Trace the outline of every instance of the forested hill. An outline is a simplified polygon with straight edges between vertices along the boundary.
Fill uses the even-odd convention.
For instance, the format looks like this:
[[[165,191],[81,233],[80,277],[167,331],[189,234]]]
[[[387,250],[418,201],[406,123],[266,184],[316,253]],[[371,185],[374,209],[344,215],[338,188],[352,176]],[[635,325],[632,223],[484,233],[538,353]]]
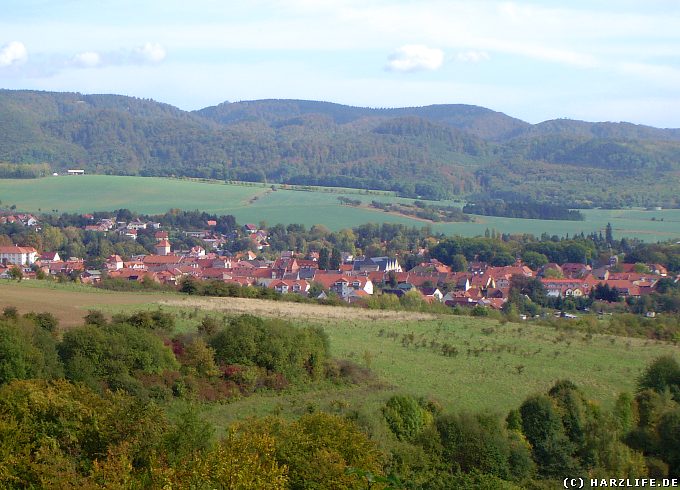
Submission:
[[[361,119],[374,118],[394,118],[415,117],[459,129],[481,138],[493,141],[500,141],[522,133],[532,126],[528,123],[482,107],[467,105],[434,105],[422,107],[398,108],[369,108],[355,107],[326,102],[298,100],[282,100],[270,99],[263,100],[226,103],[196,111],[195,113],[223,124],[232,124],[238,122],[259,120],[274,124],[304,115],[313,114],[320,114],[330,117],[337,124],[351,123]]]
[[[396,190],[404,195],[435,198],[474,193],[496,198],[556,201],[569,205],[680,205],[675,191],[680,185],[680,130],[654,128],[626,123],[595,123],[565,120],[548,121],[534,125],[482,107],[466,105],[437,105],[422,107],[386,109],[353,107],[325,102],[294,100],[266,100],[225,103],[190,113],[155,101],[122,96],[0,90],[0,163],[48,163],[55,172],[76,166],[89,172],[142,175],[172,175],[223,179],[345,186]],[[14,170],[12,175],[28,174]]]

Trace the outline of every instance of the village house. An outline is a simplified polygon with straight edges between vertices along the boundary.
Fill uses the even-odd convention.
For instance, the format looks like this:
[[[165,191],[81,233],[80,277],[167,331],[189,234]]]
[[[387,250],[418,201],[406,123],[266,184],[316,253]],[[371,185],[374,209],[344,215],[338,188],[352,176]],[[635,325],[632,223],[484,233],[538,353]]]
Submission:
[[[124,262],[122,258],[118,255],[110,255],[106,260],[104,264],[105,269],[109,271],[122,269],[124,266]]]
[[[590,292],[592,284],[581,279],[557,278],[542,278],[541,281],[546,291],[546,295],[549,297],[578,297],[587,296]]]
[[[444,296],[440,290],[436,287],[423,287],[419,289],[419,290],[425,299],[430,299],[438,302],[442,301]]]
[[[380,272],[388,272],[392,271],[397,272],[402,272],[402,269],[396,258],[394,259],[387,257],[375,257],[371,258],[364,258],[355,260],[353,264],[353,270],[361,272],[379,271]]]
[[[270,283],[268,287],[274,289],[277,293],[283,294],[294,293],[304,295],[306,296],[310,288],[310,284],[304,280],[275,280]]]
[[[61,261],[61,259],[58,253],[59,252],[46,252],[42,254],[41,254],[38,260],[42,264],[47,264],[53,262],[57,262]]]
[[[143,230],[147,229],[147,223],[143,222],[138,219],[135,220],[127,224],[126,228],[129,230]]]
[[[325,290],[332,291],[345,300],[352,291],[362,291],[371,296],[374,292],[374,285],[370,278],[366,276],[346,276],[342,274],[332,273],[334,274],[320,274],[315,277],[315,282],[319,283]]]
[[[0,263],[17,265],[31,265],[38,259],[38,253],[36,249],[32,247],[6,246],[0,246]]]
[[[16,215],[10,215],[0,216],[0,225],[7,224],[20,224],[24,226],[31,227],[36,227],[40,224],[37,218],[30,214],[18,214]]]

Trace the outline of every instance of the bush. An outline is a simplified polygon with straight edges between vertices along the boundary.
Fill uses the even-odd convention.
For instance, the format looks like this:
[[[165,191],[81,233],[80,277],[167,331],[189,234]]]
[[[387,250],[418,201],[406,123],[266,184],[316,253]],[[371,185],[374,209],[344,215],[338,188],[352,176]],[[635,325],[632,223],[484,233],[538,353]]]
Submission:
[[[18,379],[43,378],[48,379],[63,376],[63,367],[57,355],[56,342],[49,332],[37,326],[32,322],[21,319],[12,321],[0,320],[0,385]]]
[[[409,395],[395,395],[389,399],[382,409],[382,413],[390,428],[397,438],[401,440],[407,440],[412,439],[418,435],[426,426],[432,422],[432,415],[422,407],[418,400]]]
[[[197,329],[200,334],[209,337],[217,333],[219,329],[223,324],[214,317],[210,316],[205,316],[202,320]]]
[[[249,315],[232,318],[227,326],[210,339],[209,344],[215,351],[215,357],[218,363],[227,364],[253,365],[282,374],[289,380],[308,378],[320,378],[324,373],[325,360],[329,357],[329,347],[327,335],[319,328],[296,328],[287,322],[276,319],[263,319]]]
[[[173,314],[161,312],[159,309],[152,312],[146,311],[142,311],[128,315],[120,314],[116,315],[112,318],[113,323],[124,324],[128,324],[141,329],[150,330],[156,330],[166,332],[170,332],[174,330],[175,326],[175,318]]]
[[[137,372],[158,374],[167,369],[175,370],[178,366],[172,351],[154,334],[126,323],[99,326],[87,325],[67,331],[59,348],[59,354],[65,365],[67,378],[74,381],[81,381],[96,389],[103,383],[112,387],[116,387],[133,392],[139,386],[131,376]]]
[[[673,356],[668,355],[660,357],[655,360],[646,368],[639,381],[638,385],[640,390],[648,389],[652,389],[658,392],[670,391],[676,401],[680,401],[680,365]]]
[[[23,316],[31,320],[34,324],[40,328],[49,332],[54,332],[57,330],[59,323],[56,317],[52,314],[48,312],[44,312],[42,313],[29,313]]]
[[[457,415],[445,415],[438,418],[436,422],[436,426],[440,436],[443,449],[443,458],[451,467],[453,471],[459,470],[466,473],[477,471],[504,479],[508,479],[511,475],[510,462],[511,450],[509,442],[505,432],[498,421],[492,416],[464,414]]]
[[[472,316],[485,317],[490,315],[489,309],[485,307],[479,305],[472,308],[471,313]]]
[[[352,361],[344,359],[337,360],[335,359],[331,359],[326,363],[325,372],[325,377],[333,382],[340,383],[347,382],[353,384],[362,384],[374,380],[375,377],[373,373],[369,368],[359,365]]]
[[[312,488],[331,488],[341,490],[347,490],[366,487],[366,481],[360,476],[353,473],[351,468],[357,468],[377,476],[382,476],[384,456],[373,441],[354,423],[341,417],[320,412],[315,412],[303,416],[297,421],[291,423],[277,418],[269,418],[242,424],[238,430],[248,435],[267,434],[274,438],[276,450],[275,454],[277,463],[288,466],[289,488],[295,489]]]

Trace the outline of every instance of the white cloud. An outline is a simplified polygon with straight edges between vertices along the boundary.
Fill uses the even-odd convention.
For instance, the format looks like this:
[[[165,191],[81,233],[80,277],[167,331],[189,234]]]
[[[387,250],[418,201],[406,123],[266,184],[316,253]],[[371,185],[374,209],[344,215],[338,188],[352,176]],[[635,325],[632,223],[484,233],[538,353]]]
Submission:
[[[456,61],[475,63],[491,59],[488,53],[484,51],[479,51],[471,50],[469,51],[461,52],[456,55]]]
[[[28,57],[27,49],[23,43],[17,41],[13,41],[0,48],[0,67],[7,67],[11,65],[22,63],[26,61]]]
[[[99,68],[111,66],[138,65],[157,64],[163,61],[166,56],[166,52],[163,46],[158,43],[147,42],[143,45],[131,49],[129,48],[116,51],[103,52],[89,51],[82,52],[74,56],[66,65],[71,67],[82,68]]]
[[[134,57],[141,62],[158,63],[164,60],[166,56],[166,51],[162,45],[158,43],[147,42],[142,46],[138,47],[133,50]]]
[[[73,65],[84,68],[93,68],[102,65],[102,59],[99,53],[91,51],[87,51],[77,54],[73,59]]]
[[[410,72],[428,70],[437,70],[442,66],[444,59],[444,54],[442,50],[422,45],[404,45],[393,52],[390,56],[386,67],[388,70],[402,72]]]

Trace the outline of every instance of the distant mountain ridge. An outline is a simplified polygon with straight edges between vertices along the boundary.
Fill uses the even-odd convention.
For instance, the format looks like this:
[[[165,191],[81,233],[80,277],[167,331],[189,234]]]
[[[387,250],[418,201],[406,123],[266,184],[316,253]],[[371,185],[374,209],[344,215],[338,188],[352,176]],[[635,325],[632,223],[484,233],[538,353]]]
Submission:
[[[287,99],[268,99],[264,100],[224,103],[193,112],[222,124],[229,124],[257,119],[262,119],[270,123],[274,122],[279,118],[286,118],[308,114],[322,114],[332,117],[337,124],[347,124],[363,118],[390,118],[414,116],[461,129],[481,138],[492,140],[502,140],[529,128],[530,124],[495,111],[481,107],[461,104],[434,105],[419,107],[393,108],[369,108],[348,106],[334,103]]]
[[[447,104],[400,108],[365,108],[318,101],[273,99],[225,103],[190,112],[148,99],[111,95],[0,90],[0,161],[15,163],[49,163],[55,171],[76,165],[97,173],[188,176],[222,179],[347,186],[395,190],[403,195],[437,198],[474,193],[492,197],[528,198],[580,206],[597,205],[680,205],[673,187],[680,183],[680,129],[662,129],[628,123],[592,122],[558,119],[533,125],[499,112],[473,105]]]

